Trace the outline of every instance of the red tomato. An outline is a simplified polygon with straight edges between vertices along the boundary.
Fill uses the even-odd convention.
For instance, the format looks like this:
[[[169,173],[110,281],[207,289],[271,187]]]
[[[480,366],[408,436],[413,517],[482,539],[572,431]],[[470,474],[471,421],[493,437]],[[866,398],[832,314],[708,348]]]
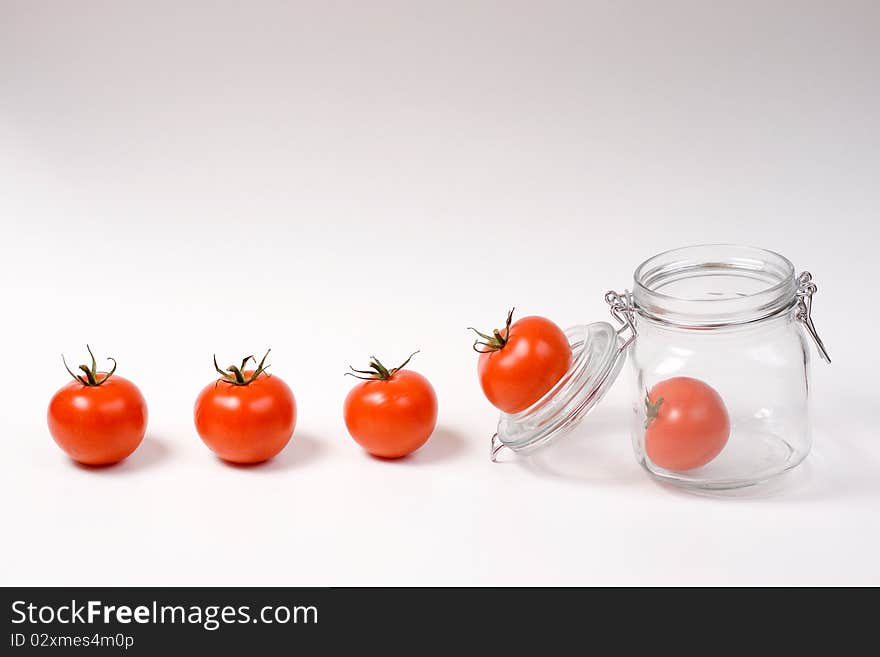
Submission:
[[[730,431],[728,412],[720,396],[714,388],[699,380],[687,377],[675,377],[656,384],[647,395],[645,447],[648,457],[655,465],[671,470],[690,470],[707,464],[719,454],[727,443]]]
[[[147,425],[147,407],[143,396],[134,384],[120,376],[115,376],[116,361],[109,373],[98,372],[92,351],[87,347],[92,358],[92,367],[79,366],[84,375],[76,375],[67,368],[74,380],[63,387],[51,398],[47,415],[49,430],[54,440],[72,459],[87,465],[106,465],[118,462],[130,455],[140,444],[145,434]]]
[[[296,423],[296,404],[292,391],[279,377],[265,373],[265,355],[255,370],[245,370],[244,366],[252,357],[244,359],[240,367],[230,366],[226,371],[220,370],[215,361],[215,368],[223,377],[205,386],[196,400],[194,411],[195,425],[202,440],[219,458],[233,463],[248,464],[263,462],[277,455],[291,439]]]
[[[433,388],[426,378],[416,372],[402,369],[409,361],[396,368],[388,370],[374,356],[370,363],[371,370],[352,370],[364,381],[353,388],[346,397],[344,404],[344,419],[350,435],[369,453],[378,457],[392,459],[406,456],[421,447],[435,430],[438,411],[437,399]]]
[[[564,332],[553,322],[543,317],[533,316],[524,317],[511,325],[513,310],[508,313],[505,330],[495,330],[491,336],[475,330],[482,339],[474,342],[474,349],[480,353],[478,364],[478,375],[484,394],[491,403],[505,413],[512,414],[525,410],[541,399],[566,373],[571,365],[572,355],[570,344]]]

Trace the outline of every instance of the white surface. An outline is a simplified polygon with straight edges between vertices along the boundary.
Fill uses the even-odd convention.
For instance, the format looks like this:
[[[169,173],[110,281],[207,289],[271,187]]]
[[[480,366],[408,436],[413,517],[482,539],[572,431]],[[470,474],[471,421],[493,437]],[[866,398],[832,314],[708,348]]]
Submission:
[[[4,314],[0,482],[0,584],[880,584],[880,439],[877,428],[877,262],[880,208],[880,11],[875,3],[604,3],[247,3],[139,3],[0,2],[0,266]],[[785,489],[757,498],[714,501],[668,490],[650,481],[633,460],[624,420],[627,386],[619,384],[581,432],[536,463],[490,464],[486,446],[497,416],[479,391],[467,326],[493,327],[511,305],[570,324],[608,317],[602,293],[626,287],[639,261],[674,245],[717,241],[753,243],[780,251],[817,277],[816,322],[835,360],[831,368],[814,359],[815,451]],[[275,462],[245,470],[222,465],[203,446],[192,427],[191,406],[199,388],[212,379],[211,353],[225,362],[271,345],[273,370],[294,388],[301,412],[294,442]],[[66,380],[59,352],[80,363],[87,340],[142,388],[151,409],[148,436],[140,451],[119,467],[94,472],[71,464],[48,437],[44,415],[49,398]],[[421,347],[411,366],[431,378],[440,398],[440,427],[430,443],[410,459],[389,463],[366,457],[344,431],[340,404],[353,381],[341,373],[375,353],[393,363]]]

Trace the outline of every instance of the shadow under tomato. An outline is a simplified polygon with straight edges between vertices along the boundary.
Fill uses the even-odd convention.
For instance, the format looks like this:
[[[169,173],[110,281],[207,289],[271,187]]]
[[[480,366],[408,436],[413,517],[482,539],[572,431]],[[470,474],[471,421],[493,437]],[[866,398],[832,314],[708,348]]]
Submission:
[[[673,496],[695,499],[704,499],[710,501],[752,501],[772,500],[792,493],[792,486],[803,486],[805,471],[800,467],[795,470],[778,475],[771,480],[753,485],[739,488],[723,489],[709,489],[691,488],[680,486],[651,477],[652,483],[659,489]]]
[[[166,442],[158,438],[154,435],[148,434],[137,449],[128,457],[116,463],[105,465],[88,465],[72,460],[73,464],[79,469],[91,472],[112,474],[137,471],[150,468],[167,459],[171,451]]]
[[[832,439],[821,432],[816,435],[813,448],[804,461],[793,469],[768,481],[744,488],[721,491],[707,491],[684,489],[655,479],[656,486],[663,491],[676,496],[738,502],[771,503],[782,502],[787,505],[819,502],[824,503],[832,500],[848,498],[859,499],[877,499],[880,494],[880,482],[873,467],[870,454],[863,451],[853,441],[847,442],[846,431]]]
[[[530,455],[519,457],[505,453],[503,461],[514,461],[522,467],[539,476],[585,484],[620,485],[630,485],[644,483],[646,476],[633,457],[628,433],[621,430],[620,421],[613,413],[607,413],[597,408],[594,413],[568,435]]]
[[[218,458],[219,462],[234,469],[243,470],[252,470],[264,472],[284,471],[301,467],[317,459],[324,450],[322,443],[310,435],[305,433],[295,432],[289,443],[279,454],[272,458],[258,463],[248,464],[234,463]]]
[[[461,433],[444,426],[438,426],[425,444],[413,453],[401,458],[392,459],[369,455],[375,461],[416,465],[433,463],[453,459],[464,452],[467,446],[467,442]]]

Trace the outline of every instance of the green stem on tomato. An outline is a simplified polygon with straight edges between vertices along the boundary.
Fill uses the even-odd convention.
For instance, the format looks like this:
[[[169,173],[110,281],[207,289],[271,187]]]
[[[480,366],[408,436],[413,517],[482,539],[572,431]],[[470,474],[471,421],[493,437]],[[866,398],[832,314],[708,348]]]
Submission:
[[[472,348],[479,353],[488,353],[502,349],[506,344],[509,338],[510,328],[515,307],[509,311],[506,319],[505,328],[503,332],[498,329],[494,329],[492,335],[485,334],[472,327],[467,328],[473,331],[480,337],[474,343]]]
[[[652,403],[649,395],[646,393],[645,403],[646,405],[646,413],[645,428],[647,429],[651,423],[658,415],[660,408],[664,401],[664,397],[660,397],[656,402]]]
[[[91,367],[84,364],[79,365],[78,369],[84,373],[84,376],[75,374],[69,367],[63,354],[62,355],[62,361],[66,370],[74,379],[83,385],[89,387],[98,387],[110,379],[117,369],[117,361],[109,356],[107,360],[112,361],[113,365],[110,371],[99,378],[96,359],[89,345],[86,345],[91,361]]]
[[[363,380],[372,381],[376,380],[381,381],[386,381],[393,377],[396,373],[404,368],[410,361],[415,354],[419,353],[419,349],[410,355],[402,364],[389,370],[374,356],[370,356],[369,370],[358,370],[350,366],[351,371],[344,374],[350,376]]]
[[[241,366],[231,365],[224,370],[220,368],[217,362],[216,354],[214,355],[213,360],[215,371],[222,376],[217,382],[223,382],[238,386],[247,386],[255,380],[271,366],[264,363],[272,349],[269,349],[258,364],[255,370],[248,376],[245,375],[244,369],[249,360],[255,360],[253,354],[242,359]]]

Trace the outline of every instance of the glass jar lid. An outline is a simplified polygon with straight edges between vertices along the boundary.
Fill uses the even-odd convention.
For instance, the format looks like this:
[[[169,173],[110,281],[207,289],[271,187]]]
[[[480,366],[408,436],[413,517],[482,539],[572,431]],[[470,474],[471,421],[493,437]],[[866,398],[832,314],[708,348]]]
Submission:
[[[560,381],[537,402],[523,411],[513,414],[502,413],[498,424],[497,433],[492,437],[491,454],[493,460],[504,446],[518,453],[527,453],[541,447],[566,434],[584,419],[589,412],[600,402],[617,378],[625,360],[626,351],[634,335],[626,337],[622,329],[615,329],[609,322],[597,322],[590,324],[571,327],[565,332],[572,349],[572,364]]]

